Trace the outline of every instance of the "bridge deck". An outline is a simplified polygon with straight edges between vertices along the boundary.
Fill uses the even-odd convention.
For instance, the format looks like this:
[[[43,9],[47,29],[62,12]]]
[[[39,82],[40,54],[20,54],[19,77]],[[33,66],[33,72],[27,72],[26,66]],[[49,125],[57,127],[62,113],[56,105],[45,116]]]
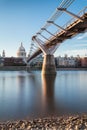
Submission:
[[[46,43],[49,47],[50,46],[54,45],[58,43],[62,43],[64,40],[69,39],[75,36],[79,33],[83,33],[87,28],[87,13],[86,13],[81,17],[83,20],[83,22],[79,20],[75,20],[75,21],[65,28],[66,32],[62,31],[55,35],[57,37],[52,37],[50,40],[49,38],[50,42]]]
[[[59,43],[62,43],[64,40],[69,39],[75,36],[79,33],[82,33],[87,30],[87,13],[85,13],[81,18],[84,20],[82,21],[78,20],[80,19],[76,20],[70,24],[64,29],[67,31],[61,31],[54,36],[56,37],[52,36],[49,40],[51,40],[47,42],[46,41],[45,46],[47,46],[48,48],[55,45]],[[34,58],[41,53],[43,52],[39,49],[27,60],[29,61]]]

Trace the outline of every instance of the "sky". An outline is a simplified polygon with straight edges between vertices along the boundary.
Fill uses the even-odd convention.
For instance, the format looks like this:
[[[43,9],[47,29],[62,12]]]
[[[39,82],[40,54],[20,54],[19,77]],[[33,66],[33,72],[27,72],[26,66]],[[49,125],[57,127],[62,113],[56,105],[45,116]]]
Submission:
[[[36,34],[49,18],[60,4],[63,1],[61,0],[0,0],[0,55],[4,49],[7,57],[14,56],[15,58],[18,49],[22,41],[24,47],[25,47],[27,53],[29,53],[29,50],[31,42],[32,36]],[[72,39],[67,40],[63,43],[61,45],[57,50],[55,54],[56,56],[66,54],[66,53],[69,55],[77,54],[84,55],[86,54],[87,46],[87,33],[83,33],[85,34],[80,34],[74,38]],[[68,9],[77,14],[80,10],[82,10],[86,5],[87,7],[87,0],[75,0],[72,4]],[[67,17],[63,17],[62,20],[63,23],[63,20],[67,19]]]

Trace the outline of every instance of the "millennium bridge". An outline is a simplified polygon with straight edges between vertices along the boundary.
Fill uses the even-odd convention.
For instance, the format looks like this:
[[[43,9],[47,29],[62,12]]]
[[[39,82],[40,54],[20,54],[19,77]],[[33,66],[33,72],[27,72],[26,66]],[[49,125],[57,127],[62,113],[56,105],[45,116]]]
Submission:
[[[62,2],[56,10],[54,14],[52,15],[50,19],[47,20],[45,25],[32,37],[32,41],[33,41],[31,45],[30,51],[32,51],[32,48],[36,47],[36,48],[30,57],[29,56],[28,62],[29,62],[37,56],[41,54],[43,51],[44,57],[44,58],[42,70],[42,74],[56,74],[56,70],[54,57],[53,55],[54,53],[60,45],[60,44],[64,42],[64,40],[70,39],[80,33],[82,33],[86,32],[87,28],[87,6],[82,9],[78,14],[73,13],[73,12],[68,10],[68,7],[76,0],[66,0]],[[66,14],[71,16],[73,18],[70,20],[62,26],[61,27],[58,23],[54,22],[64,13],[66,13]],[[54,34],[53,32],[48,30],[48,28],[51,26],[55,26],[57,29],[57,30]],[[45,32],[49,34],[51,36],[48,38],[42,34],[44,33],[42,32]],[[40,36],[43,37],[44,40],[40,40],[42,39],[38,37]],[[38,44],[38,48],[37,46]],[[37,44],[34,44],[35,43]]]

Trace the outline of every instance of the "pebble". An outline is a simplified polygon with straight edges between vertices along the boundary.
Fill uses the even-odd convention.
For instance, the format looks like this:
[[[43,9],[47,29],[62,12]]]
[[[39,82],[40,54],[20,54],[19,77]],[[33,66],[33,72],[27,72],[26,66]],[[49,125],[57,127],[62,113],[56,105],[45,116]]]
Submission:
[[[22,120],[16,121],[10,122],[12,121],[4,122],[0,122],[0,130],[87,130],[87,115],[76,115],[72,116],[68,116],[54,117],[42,118],[31,120]]]

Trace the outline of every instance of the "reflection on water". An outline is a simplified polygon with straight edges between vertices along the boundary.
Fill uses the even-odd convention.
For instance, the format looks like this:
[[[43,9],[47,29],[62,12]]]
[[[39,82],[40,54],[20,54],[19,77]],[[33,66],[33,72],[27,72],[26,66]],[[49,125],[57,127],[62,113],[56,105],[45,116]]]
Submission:
[[[14,72],[10,71],[6,72],[0,71],[0,120],[20,119],[27,118],[39,117],[53,115],[71,114],[80,113],[87,113],[87,78],[86,80],[87,75],[87,71],[58,71],[56,76],[41,76],[41,72],[39,71],[38,71],[31,73],[23,72],[25,71],[19,72]]]
[[[42,75],[42,91],[43,95],[42,93],[43,97],[43,107],[46,111],[48,114],[51,110],[52,114],[55,110],[55,103],[54,94],[55,80],[56,76],[54,75],[55,76],[50,76]]]

